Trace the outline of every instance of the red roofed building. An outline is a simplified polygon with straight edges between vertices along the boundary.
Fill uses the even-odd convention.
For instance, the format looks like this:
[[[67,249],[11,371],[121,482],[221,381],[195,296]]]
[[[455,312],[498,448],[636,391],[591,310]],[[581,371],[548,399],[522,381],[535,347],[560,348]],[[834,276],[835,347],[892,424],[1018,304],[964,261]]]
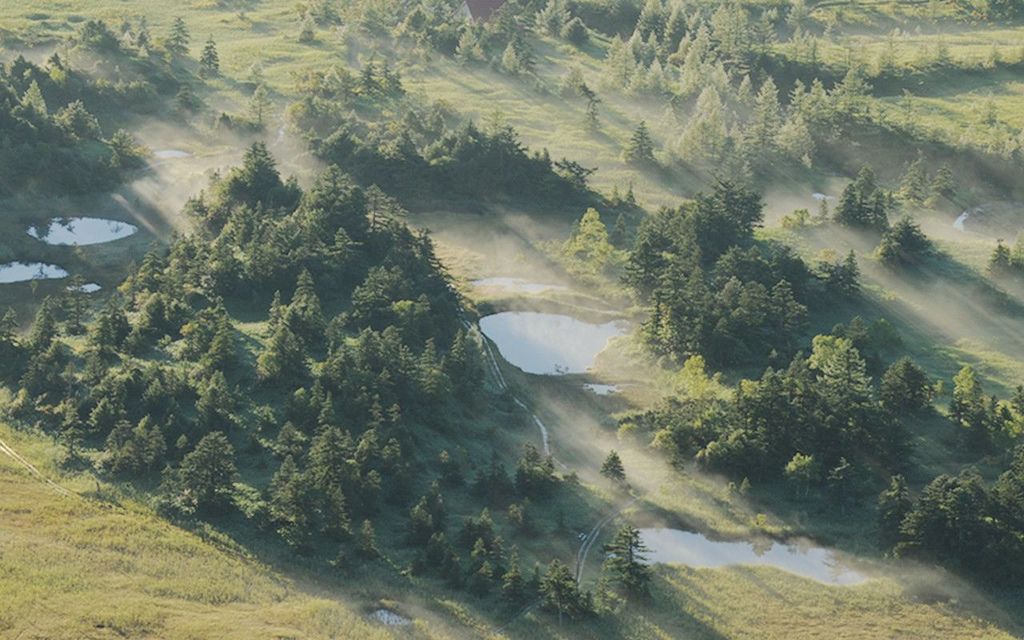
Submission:
[[[491,18],[493,14],[505,4],[505,0],[464,0],[462,9],[460,12],[465,18],[480,21],[486,21]]]

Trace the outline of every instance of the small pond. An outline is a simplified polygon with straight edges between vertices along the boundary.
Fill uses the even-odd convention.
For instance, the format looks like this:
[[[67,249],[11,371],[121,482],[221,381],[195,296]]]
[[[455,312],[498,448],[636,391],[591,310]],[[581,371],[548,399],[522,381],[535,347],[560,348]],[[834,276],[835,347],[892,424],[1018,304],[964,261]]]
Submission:
[[[186,151],[178,149],[160,149],[153,152],[155,158],[164,160],[169,159],[178,159],[191,157],[192,154]]]
[[[959,231],[965,231],[965,224],[968,219],[970,215],[970,211],[964,211],[957,217],[953,224],[953,228]]]
[[[650,550],[647,556],[648,563],[679,564],[700,568],[710,568],[740,565],[759,565],[775,567],[820,582],[837,585],[852,585],[867,581],[867,576],[851,568],[840,559],[836,551],[816,546],[806,540],[783,543],[768,540],[758,543],[742,541],[713,541],[698,533],[662,528],[640,529],[642,540]]]
[[[552,290],[564,290],[568,288],[563,285],[538,283],[532,282],[518,278],[510,277],[492,277],[471,281],[470,285],[480,288],[500,288],[522,293],[534,294]]]
[[[108,242],[131,236],[138,231],[137,226],[124,222],[110,219],[87,217],[56,218],[45,227],[32,227],[28,230],[28,234],[51,245],[90,245]]]
[[[62,268],[53,264],[34,262],[13,262],[0,265],[0,284],[4,284],[41,279],[57,279],[67,277],[68,273]]]
[[[97,283],[85,283],[78,287],[77,288],[69,285],[67,288],[69,291],[76,290],[83,293],[89,294],[97,292],[101,290],[102,286]]]
[[[566,315],[535,312],[503,312],[481,318],[479,325],[484,335],[495,343],[503,357],[510,363],[528,373],[537,374],[554,374],[583,373],[591,366],[597,354],[604,349],[610,338],[625,334],[625,327],[623,322],[612,322],[601,324],[588,323]]]
[[[370,614],[370,618],[378,622],[387,626],[405,626],[411,624],[410,619],[386,608],[381,608],[374,611]]]

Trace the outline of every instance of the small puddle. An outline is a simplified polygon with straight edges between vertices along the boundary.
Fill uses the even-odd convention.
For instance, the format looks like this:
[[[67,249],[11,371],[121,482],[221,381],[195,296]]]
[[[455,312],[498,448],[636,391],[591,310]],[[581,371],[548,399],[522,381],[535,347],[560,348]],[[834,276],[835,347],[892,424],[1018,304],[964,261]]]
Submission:
[[[867,576],[851,568],[840,559],[836,551],[816,546],[808,540],[780,543],[769,540],[757,543],[744,541],[713,541],[698,533],[662,528],[640,529],[642,540],[650,551],[646,555],[649,563],[662,564],[681,564],[698,568],[711,568],[740,565],[771,566],[824,583],[844,586],[858,584],[868,580]]]
[[[77,291],[88,294],[97,292],[101,290],[102,286],[97,283],[86,283],[82,285],[77,287],[68,285],[67,290],[70,291]]]
[[[960,231],[965,231],[965,224],[968,219],[970,215],[970,211],[965,211],[959,215],[953,224],[953,229]]]
[[[129,223],[110,219],[88,217],[56,218],[45,227],[31,227],[28,231],[29,235],[51,245],[77,246],[97,244],[113,241],[133,235],[138,231],[137,227]]]
[[[53,264],[34,262],[29,263],[23,262],[13,262],[0,265],[0,284],[4,284],[41,279],[55,279],[66,278],[69,274],[62,268]]]
[[[408,618],[388,609],[381,608],[372,612],[369,616],[372,619],[387,626],[405,626],[411,624],[412,621]]]
[[[186,151],[178,149],[160,149],[153,152],[155,158],[164,160],[169,159],[179,159],[191,157],[193,155]]]
[[[583,388],[599,396],[606,396],[618,393],[621,389],[618,385],[591,383],[584,383]]]
[[[502,355],[508,362],[526,372],[539,375],[582,373],[591,367],[597,354],[604,349],[610,338],[625,334],[623,322],[611,322],[603,324],[591,324],[566,315],[535,312],[503,312],[483,317],[478,324],[486,337],[494,342]]]
[[[534,294],[552,290],[565,290],[568,288],[563,285],[536,283],[513,277],[493,277],[470,281],[470,284],[478,288],[499,288],[523,293]]]

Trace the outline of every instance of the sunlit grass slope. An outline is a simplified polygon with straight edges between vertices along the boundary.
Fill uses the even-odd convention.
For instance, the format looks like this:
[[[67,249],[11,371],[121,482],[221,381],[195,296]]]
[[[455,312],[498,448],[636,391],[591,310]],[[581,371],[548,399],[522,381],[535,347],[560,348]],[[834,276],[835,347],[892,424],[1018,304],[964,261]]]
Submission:
[[[63,497],[16,465],[9,457],[0,454],[0,635],[4,638],[220,638],[224,639],[303,638],[389,638],[391,633],[364,620],[343,603],[307,595],[236,550],[221,548],[158,518],[141,506],[127,501],[115,506],[76,497]],[[0,426],[0,437],[47,473],[50,446]],[[68,487],[84,491],[96,488],[87,477],[69,480]]]

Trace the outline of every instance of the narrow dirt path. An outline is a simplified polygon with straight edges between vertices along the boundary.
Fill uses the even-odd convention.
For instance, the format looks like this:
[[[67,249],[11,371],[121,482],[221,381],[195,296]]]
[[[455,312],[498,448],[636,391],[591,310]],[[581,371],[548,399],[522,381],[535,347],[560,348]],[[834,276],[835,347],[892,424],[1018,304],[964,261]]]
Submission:
[[[43,483],[48,485],[61,495],[69,497],[77,495],[47,477],[9,445],[0,438],[0,452],[8,456]]]

